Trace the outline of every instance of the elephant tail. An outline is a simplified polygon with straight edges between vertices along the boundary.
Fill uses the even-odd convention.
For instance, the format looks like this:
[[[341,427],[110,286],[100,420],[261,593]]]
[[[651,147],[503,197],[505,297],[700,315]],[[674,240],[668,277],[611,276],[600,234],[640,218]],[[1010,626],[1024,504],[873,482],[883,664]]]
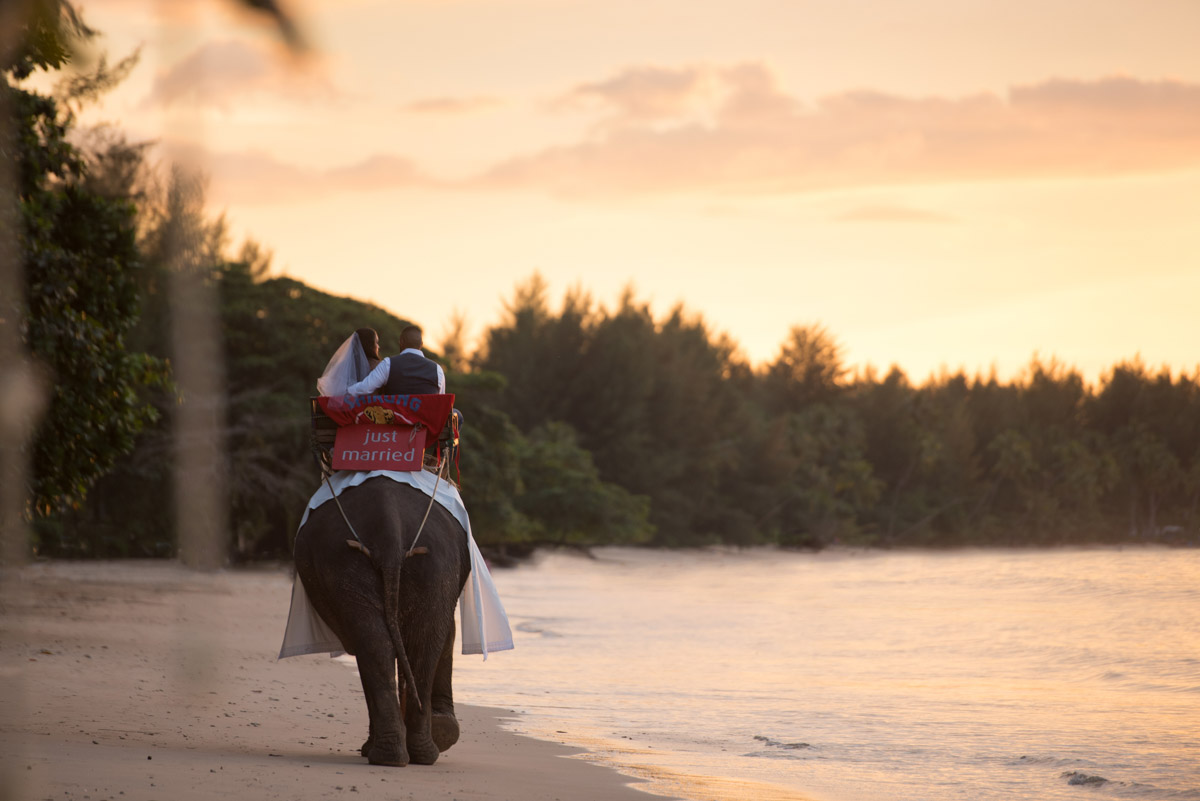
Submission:
[[[383,583],[385,620],[405,684],[419,711],[422,707],[415,679],[409,662],[399,625],[399,611],[400,577],[404,559],[404,554],[402,550],[394,560],[394,564],[378,565]],[[405,698],[402,690],[401,699]]]

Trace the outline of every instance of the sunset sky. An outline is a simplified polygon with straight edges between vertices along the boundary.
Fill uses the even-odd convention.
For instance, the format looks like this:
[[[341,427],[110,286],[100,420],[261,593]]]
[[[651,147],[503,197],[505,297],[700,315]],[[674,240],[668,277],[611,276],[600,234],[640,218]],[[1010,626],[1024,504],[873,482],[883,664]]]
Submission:
[[[1036,352],[1078,366],[1088,378],[1138,353],[1147,364],[1192,372],[1200,362],[1200,4],[1193,0],[1004,0],[876,0],[295,0],[290,5],[312,47],[305,58],[288,57],[273,29],[219,1],[91,0],[79,4],[113,59],[143,46],[141,65],[87,120],[117,122],[133,139],[156,139],[170,154],[197,163],[210,175],[209,206],[226,214],[238,240],[249,235],[275,252],[275,270],[331,292],[364,299],[422,323],[435,348],[456,309],[475,335],[499,319],[516,283],[538,271],[549,281],[555,306],[569,287],[580,284],[608,306],[627,284],[661,316],[678,302],[736,340],[753,363],[770,361],[794,324],[823,323],[841,344],[850,366],[898,364],[918,383],[942,366],[1015,376]]]

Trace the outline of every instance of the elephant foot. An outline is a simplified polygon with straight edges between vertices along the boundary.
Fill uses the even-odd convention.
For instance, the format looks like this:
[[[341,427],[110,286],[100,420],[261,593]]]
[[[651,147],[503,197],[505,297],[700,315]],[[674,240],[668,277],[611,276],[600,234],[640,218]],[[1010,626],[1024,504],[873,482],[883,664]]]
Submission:
[[[413,764],[428,765],[434,764],[437,760],[440,752],[432,739],[418,740],[414,738],[410,737],[408,743],[408,756]]]
[[[360,749],[360,755],[365,758],[368,757],[369,752],[372,746],[373,738],[369,736],[367,740],[363,744]]]
[[[435,713],[431,716],[431,737],[440,753],[446,751],[458,741],[460,734],[460,728],[458,722],[453,714]]]
[[[363,747],[366,756],[370,764],[386,766],[403,767],[409,764],[409,754],[402,737],[396,736],[376,738],[372,736]]]

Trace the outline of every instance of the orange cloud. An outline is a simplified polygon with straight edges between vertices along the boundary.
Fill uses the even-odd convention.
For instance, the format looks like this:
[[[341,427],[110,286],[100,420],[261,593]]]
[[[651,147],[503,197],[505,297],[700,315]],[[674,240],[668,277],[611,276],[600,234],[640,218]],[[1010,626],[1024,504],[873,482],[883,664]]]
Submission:
[[[212,197],[216,202],[274,203],[346,192],[356,192],[435,185],[408,160],[388,155],[374,155],[350,165],[326,170],[307,169],[280,161],[263,152],[225,153],[211,153],[192,146],[164,146],[167,157],[207,176]]]
[[[227,40],[206,43],[177,63],[157,75],[149,93],[142,103],[143,108],[156,105],[168,106],[178,103],[229,108],[234,98],[250,95],[270,95],[294,101],[332,101],[339,94],[324,78],[311,69],[297,70],[298,62],[244,41]]]
[[[677,118],[697,106],[711,88],[709,70],[694,68],[674,68],[647,66],[629,69],[608,80],[580,85],[553,101],[549,108],[561,111],[599,109],[622,121],[635,122]]]
[[[605,81],[577,86],[551,105],[554,110],[586,110],[598,116],[596,124],[582,141],[507,160],[479,179],[484,186],[541,189],[569,195],[707,190],[742,191],[802,191],[915,183],[1097,175],[1200,167],[1200,84],[1115,77],[1091,81],[1058,79],[1013,88],[1004,96],[986,93],[956,98],[908,97],[873,91],[852,91],[825,97],[810,106],[784,91],[768,69],[755,63],[726,68],[636,68]]]

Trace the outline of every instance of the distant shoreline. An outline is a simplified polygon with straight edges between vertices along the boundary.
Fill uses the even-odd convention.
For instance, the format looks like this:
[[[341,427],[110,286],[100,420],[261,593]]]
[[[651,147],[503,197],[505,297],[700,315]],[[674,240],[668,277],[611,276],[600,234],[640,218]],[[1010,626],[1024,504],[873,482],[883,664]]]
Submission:
[[[671,547],[631,545],[606,545],[586,546],[573,544],[524,546],[515,549],[510,546],[479,546],[490,567],[504,569],[518,567],[536,560],[541,553],[568,552],[596,559],[596,552],[614,548],[668,552],[705,552],[734,554],[761,551],[775,551],[798,554],[881,553],[950,553],[968,551],[1013,551],[1108,550],[1137,549],[1188,550],[1200,547],[1200,543],[1140,542],[1128,541],[1124,542],[1071,542],[1052,544],[962,544],[931,546],[899,545],[892,547],[872,545],[833,544],[819,548],[782,546],[771,544],[740,546],[725,544]],[[273,561],[264,564],[281,564]]]

